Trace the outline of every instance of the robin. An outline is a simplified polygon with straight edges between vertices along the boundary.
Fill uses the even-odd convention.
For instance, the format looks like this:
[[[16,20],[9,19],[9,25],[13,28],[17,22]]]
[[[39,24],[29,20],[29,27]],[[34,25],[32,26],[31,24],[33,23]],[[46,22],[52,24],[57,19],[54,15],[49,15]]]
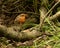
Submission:
[[[20,25],[21,31],[23,29],[22,26],[22,25],[26,20],[28,16],[28,15],[23,13],[19,15],[18,15],[15,20],[16,23],[17,21]]]
[[[19,15],[18,15],[15,20],[15,21],[21,23],[19,24],[23,24],[26,20],[26,19],[28,16],[28,15],[23,13]]]

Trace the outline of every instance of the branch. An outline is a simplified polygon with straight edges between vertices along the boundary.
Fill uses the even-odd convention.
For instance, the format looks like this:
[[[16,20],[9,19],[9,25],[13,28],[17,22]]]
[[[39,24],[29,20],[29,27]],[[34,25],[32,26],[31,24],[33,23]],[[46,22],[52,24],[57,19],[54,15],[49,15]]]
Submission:
[[[22,41],[26,40],[33,39],[41,35],[39,31],[32,29],[34,30],[29,29],[19,32],[17,28],[17,26],[15,30],[13,27],[8,27],[1,25],[0,26],[0,35],[4,35],[2,36],[7,37],[18,41]]]
[[[52,16],[48,18],[51,20],[55,20],[56,18],[60,18],[60,11],[58,12]]]
[[[40,31],[41,29],[41,28],[43,25],[45,19],[49,13],[53,10],[56,5],[60,3],[60,1],[58,1],[58,2],[54,4],[54,5],[45,15],[43,19],[40,24]]]
[[[33,12],[24,11],[14,12],[10,12],[3,9],[2,8],[2,12],[9,14],[15,14],[24,13],[36,15],[41,16],[37,13]]]

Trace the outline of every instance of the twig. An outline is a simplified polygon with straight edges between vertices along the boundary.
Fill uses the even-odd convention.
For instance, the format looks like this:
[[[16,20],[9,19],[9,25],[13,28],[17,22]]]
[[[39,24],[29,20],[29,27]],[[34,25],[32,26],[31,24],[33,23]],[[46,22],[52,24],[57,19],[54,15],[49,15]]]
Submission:
[[[38,13],[31,12],[25,11],[13,12],[9,12],[5,10],[2,10],[2,12],[10,14],[14,14],[25,13],[32,14],[40,16]]]
[[[60,3],[60,1],[56,2],[52,8],[46,13],[41,23],[40,24],[40,31],[41,29],[41,28],[43,25],[45,19],[49,13],[53,10],[56,5]]]
[[[32,42],[35,42],[44,37],[42,36],[41,36],[37,38]]]
[[[58,12],[52,16],[48,18],[51,20],[53,20],[60,17],[60,11]]]

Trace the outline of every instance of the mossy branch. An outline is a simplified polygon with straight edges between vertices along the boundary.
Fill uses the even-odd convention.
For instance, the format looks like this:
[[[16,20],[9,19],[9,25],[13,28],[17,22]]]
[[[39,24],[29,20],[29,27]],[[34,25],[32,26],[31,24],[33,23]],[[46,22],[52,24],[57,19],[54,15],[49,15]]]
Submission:
[[[23,40],[22,41],[26,40],[33,39],[39,36],[40,35],[40,31],[39,33],[38,31],[33,29],[34,30],[29,29],[19,32],[13,29],[15,28],[11,27],[8,27],[1,25],[0,26],[0,35],[2,35],[6,37],[11,38],[15,40],[19,41]]]

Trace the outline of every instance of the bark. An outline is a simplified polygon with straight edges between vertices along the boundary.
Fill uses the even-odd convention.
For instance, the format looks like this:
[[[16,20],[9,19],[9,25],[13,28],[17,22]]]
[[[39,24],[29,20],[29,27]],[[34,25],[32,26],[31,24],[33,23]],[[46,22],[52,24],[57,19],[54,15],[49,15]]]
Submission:
[[[33,39],[39,36],[40,36],[40,32],[31,28],[32,29],[28,29],[20,32],[16,30],[15,31],[13,27],[8,27],[1,25],[0,26],[0,35],[2,35],[9,38],[19,41],[23,40],[22,41]]]
[[[51,20],[54,20],[58,18],[60,18],[60,11],[58,12],[52,16],[48,18]]]

